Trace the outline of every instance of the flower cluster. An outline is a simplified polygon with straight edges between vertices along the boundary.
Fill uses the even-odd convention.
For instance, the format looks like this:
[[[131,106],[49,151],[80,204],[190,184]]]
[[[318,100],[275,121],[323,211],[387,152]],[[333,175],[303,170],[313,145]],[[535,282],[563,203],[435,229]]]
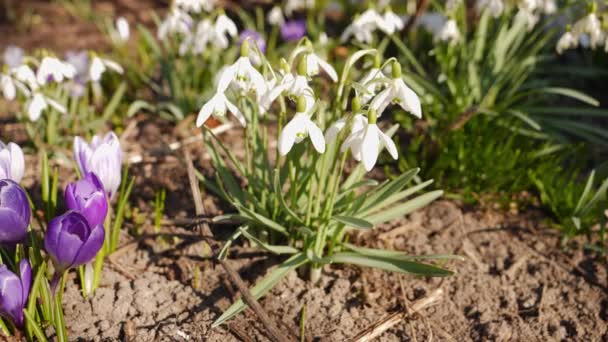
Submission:
[[[556,50],[558,54],[562,54],[566,50],[575,48],[579,46],[586,48],[590,48],[594,50],[599,46],[604,45],[605,47],[605,51],[608,52],[608,34],[604,29],[601,21],[597,14],[597,6],[591,6],[590,12],[585,16],[574,23],[574,25],[567,27],[567,31],[561,36],[556,45]]]
[[[342,34],[341,39],[343,42],[348,40],[350,37],[354,37],[358,41],[362,43],[371,44],[373,40],[373,33],[378,29],[388,35],[392,34],[403,29],[405,24],[403,19],[397,15],[389,8],[386,9],[383,14],[378,13],[375,9],[370,8],[355,18]]]
[[[0,88],[6,100],[13,100],[19,97],[24,104],[25,111],[31,121],[37,121],[45,110],[52,108],[61,113],[66,113],[66,106],[48,95],[58,86],[69,90],[72,96],[79,97],[83,95],[87,82],[99,82],[104,72],[109,69],[119,73],[123,72],[122,66],[108,59],[102,58],[93,53],[83,51],[78,53],[74,52],[69,52],[64,60],[51,56],[45,56],[40,60],[24,56],[23,50],[14,46],[9,46],[4,53],[4,67],[0,77]]]

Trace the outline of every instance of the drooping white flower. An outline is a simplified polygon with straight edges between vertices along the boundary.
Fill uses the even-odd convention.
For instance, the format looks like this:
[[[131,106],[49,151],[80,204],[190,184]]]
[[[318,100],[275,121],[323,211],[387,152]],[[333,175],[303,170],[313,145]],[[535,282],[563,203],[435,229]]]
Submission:
[[[456,21],[453,19],[449,19],[444,25],[437,35],[437,39],[441,41],[448,42],[452,44],[457,43],[460,39],[460,32],[457,25]]]
[[[368,44],[372,43],[373,37],[373,33],[380,25],[384,25],[384,18],[376,11],[370,8],[359,16],[355,18],[353,22],[347,27],[341,36],[341,41],[344,42],[352,36],[354,36],[357,41]]]
[[[221,117],[225,116],[227,110],[231,112],[235,116],[242,126],[246,126],[246,121],[244,116],[238,108],[233,104],[229,101],[223,92],[218,91],[210,100],[205,103],[199,112],[196,123],[197,127],[202,126],[208,119],[212,114]]]
[[[381,148],[385,147],[388,151],[395,161],[398,157],[398,151],[392,139],[382,132],[378,127],[376,123],[376,118],[374,110],[370,110],[368,122],[362,129],[351,132],[350,136],[346,139],[341,148],[342,153],[349,149],[350,149],[354,158],[359,161],[363,161],[363,164],[366,171],[371,171],[376,164]]]
[[[8,66],[9,69],[13,69],[17,67],[22,64],[23,59],[24,55],[23,49],[13,45],[9,45],[4,51],[3,56],[3,60],[4,64]]]
[[[267,92],[267,86],[266,81],[259,71],[252,65],[248,56],[241,55],[234,64],[226,68],[220,76],[218,84],[218,92],[224,92],[230,85],[234,85],[239,90],[245,92],[253,91],[258,94],[263,94]],[[245,41],[242,45],[246,45]]]
[[[15,79],[26,84],[30,89],[34,91],[38,89],[39,85],[35,73],[27,64],[23,64],[12,70],[15,78]]]
[[[295,100],[301,96],[305,98],[306,102],[306,111],[310,109],[314,104],[314,92],[308,83],[308,79],[303,75],[294,75],[291,73],[287,73],[275,87],[271,89],[262,97],[261,102],[262,107],[267,108],[282,94],[284,93]]]
[[[120,74],[122,74],[124,70],[119,64],[111,60],[98,57],[94,56],[91,61],[89,69],[89,78],[94,82],[99,82],[104,72],[108,69],[110,69]]]
[[[602,29],[600,21],[595,13],[591,13],[586,16],[575,23],[573,27],[572,32],[576,35],[581,36],[585,33],[589,39],[589,44],[593,50],[599,45],[604,43],[605,34]]]
[[[384,74],[378,67],[372,67],[368,72],[360,81],[359,83],[364,87],[367,92],[361,95],[361,99],[363,104],[368,103],[387,82],[388,78]]]
[[[309,8],[313,8],[315,4],[315,0],[287,0],[287,2],[285,5],[285,12],[290,18],[294,11],[296,11]]]
[[[228,47],[229,43],[229,37],[235,38],[237,36],[238,32],[237,28],[234,22],[229,17],[224,14],[220,14],[217,18],[214,25],[214,42],[217,47],[224,49]]]
[[[130,27],[128,21],[123,17],[119,17],[118,19],[117,17],[115,24],[118,35],[117,37],[119,41],[124,43],[125,42],[129,40],[130,34]]]
[[[396,103],[408,112],[421,119],[422,114],[420,101],[418,97],[411,88],[406,85],[401,76],[401,67],[397,62],[393,62],[393,78],[387,83],[387,88],[380,92],[377,96],[373,98],[370,104],[370,108],[376,111],[379,117],[390,103]]]
[[[202,54],[205,50],[209,42],[214,38],[214,34],[213,23],[208,19],[204,19],[198,22],[195,32],[190,32],[186,33],[184,38],[181,43],[179,49],[179,54],[183,56],[190,51],[196,55]]]
[[[326,130],[325,135],[325,139],[328,144],[333,142],[336,138],[340,131],[346,127],[347,123],[347,118],[341,118],[334,123]],[[352,126],[350,132],[351,136],[356,133],[361,131],[366,126],[368,122],[366,117],[360,114],[356,114],[353,118]],[[360,161],[360,157],[358,160],[356,155],[355,158],[356,160]]]
[[[157,36],[159,40],[164,40],[170,35],[177,33],[186,34],[190,33],[190,31],[193,25],[193,21],[192,17],[185,12],[175,7],[170,12],[164,20],[160,24],[157,32]]]
[[[380,30],[389,35],[401,30],[404,28],[404,23],[401,17],[397,16],[389,7],[383,15],[382,20],[378,21],[377,25]]]
[[[280,26],[284,24],[285,20],[281,9],[278,5],[272,8],[272,10],[268,13],[267,18],[267,20],[270,25],[276,26]]]
[[[338,80],[338,76],[334,68],[328,63],[312,52],[305,55],[305,60],[306,58],[307,76],[313,76],[318,75],[321,69],[326,72],[331,79],[335,82]]]
[[[555,1],[556,0],[540,0],[540,9],[541,7],[543,13],[547,15],[549,15],[553,14],[557,12],[557,5]]]
[[[519,9],[516,15],[516,19],[525,21],[525,22],[527,26],[527,30],[530,31],[534,28],[540,19],[540,15],[535,12],[530,11],[523,9]]]
[[[280,155],[284,156],[290,151],[295,143],[299,143],[309,136],[316,151],[320,153],[325,153],[325,141],[323,133],[319,127],[311,120],[311,115],[305,111],[304,98],[299,98],[296,113],[289,123],[284,127],[279,138],[278,147]]]
[[[64,114],[66,113],[66,108],[54,100],[47,97],[40,93],[34,93],[32,97],[29,101],[26,106],[28,115],[31,121],[37,121],[40,117],[43,111],[47,109],[49,106],[61,113]]]
[[[112,199],[118,190],[121,182],[122,160],[122,151],[119,138],[112,132],[108,132],[104,137],[94,136],[90,144],[78,136],[74,138],[73,153],[73,157],[82,175],[92,172],[99,178],[109,199]]]
[[[9,101],[13,100],[16,96],[16,88],[13,78],[8,75],[4,74],[0,74],[0,89],[1,89],[5,99]]]
[[[556,45],[556,50],[558,54],[562,54],[564,50],[566,50],[574,48],[578,46],[579,38],[569,31],[567,31],[561,36]]]
[[[76,73],[75,68],[70,64],[53,57],[44,57],[41,62],[37,70],[36,78],[38,84],[43,85],[49,82],[54,82],[61,83],[65,79],[70,79],[74,77]]]
[[[0,179],[10,179],[17,183],[21,182],[24,172],[24,156],[21,148],[15,143],[11,142],[7,145],[0,141]]]
[[[504,10],[505,5],[504,4],[503,0],[478,0],[477,3],[477,7],[479,11],[482,11],[487,8],[492,16],[496,18],[500,16]]]
[[[214,9],[215,4],[216,0],[175,0],[175,6],[185,11],[192,13],[199,13],[203,11],[210,12]]]

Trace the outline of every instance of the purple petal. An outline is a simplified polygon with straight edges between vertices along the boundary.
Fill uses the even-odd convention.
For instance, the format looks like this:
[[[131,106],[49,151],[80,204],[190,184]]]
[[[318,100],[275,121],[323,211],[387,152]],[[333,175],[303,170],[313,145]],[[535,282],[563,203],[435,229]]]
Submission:
[[[0,265],[0,313],[11,318],[17,326],[22,326],[23,322],[23,315],[22,311],[23,307],[22,294],[22,285],[20,279],[4,265]]]
[[[22,287],[22,303],[24,307],[27,302],[29,294],[32,281],[32,270],[28,259],[23,259],[20,263],[20,275]]]
[[[83,265],[93,260],[93,259],[97,254],[102,247],[104,243],[105,235],[105,231],[102,225],[98,225],[92,229],[88,238],[79,251],[74,260],[74,266]]]
[[[281,36],[283,40],[290,41],[297,41],[306,35],[307,31],[306,24],[305,20],[292,20],[284,23],[281,27]]]

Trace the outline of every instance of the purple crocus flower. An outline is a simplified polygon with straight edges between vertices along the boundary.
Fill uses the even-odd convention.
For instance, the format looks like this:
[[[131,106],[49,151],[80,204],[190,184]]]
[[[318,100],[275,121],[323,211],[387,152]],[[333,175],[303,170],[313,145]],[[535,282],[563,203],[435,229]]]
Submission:
[[[68,212],[51,220],[48,226],[44,241],[45,249],[54,262],[59,274],[71,268],[83,265],[93,260],[93,259],[102,247],[105,239],[105,232],[103,226],[99,225],[91,227],[88,223],[86,218],[80,213],[75,211],[68,211]]]
[[[242,31],[239,37],[239,47],[243,42],[244,40],[249,38],[250,40],[250,44],[251,44],[255,43],[258,47],[261,52],[264,53],[266,52],[266,42],[260,33],[256,31],[248,29]]]
[[[109,132],[103,138],[96,136],[92,139],[91,144],[87,144],[81,137],[75,137],[73,149],[74,157],[81,174],[85,175],[90,172],[95,173],[99,178],[110,201],[117,191],[121,182],[122,152],[119,139],[113,132]]]
[[[24,321],[24,317],[23,310],[27,303],[31,285],[32,271],[28,259],[22,259],[19,265],[19,276],[8,269],[6,265],[0,265],[0,315],[11,320],[19,328],[23,327]]]
[[[306,35],[307,31],[306,24],[305,20],[291,20],[284,23],[281,27],[281,37],[286,41],[297,41]]]
[[[103,224],[107,214],[108,208],[107,200],[103,185],[99,179],[94,173],[91,172],[86,174],[84,178],[74,183],[70,183],[67,187],[65,193],[65,201],[68,209],[80,212],[87,220],[88,224],[92,227]]]
[[[13,181],[8,179],[0,180],[0,244],[11,246],[26,240],[31,214],[31,208],[26,193],[18,184]]]

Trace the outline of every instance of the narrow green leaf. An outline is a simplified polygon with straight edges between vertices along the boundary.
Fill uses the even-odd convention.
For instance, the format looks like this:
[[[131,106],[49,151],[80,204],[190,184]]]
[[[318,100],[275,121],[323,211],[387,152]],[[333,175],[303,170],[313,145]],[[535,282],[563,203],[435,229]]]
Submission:
[[[374,224],[378,224],[389,221],[396,218],[404,216],[416,210],[425,206],[443,195],[443,191],[437,190],[419,196],[410,200],[406,202],[387,209],[365,218]]]
[[[338,215],[334,215],[332,219],[347,226],[348,227],[350,227],[358,229],[373,229],[373,226],[374,227],[372,223],[364,219],[359,218],[350,216]]]
[[[23,312],[26,319],[26,323],[27,327],[31,330],[38,340],[38,341],[43,342],[47,341],[47,339],[36,321],[33,317],[28,311],[24,309]]]
[[[437,276],[441,277],[445,276],[449,276],[453,274],[453,272],[434,266],[403,259],[402,258],[380,257],[376,256],[364,255],[352,252],[340,252],[322,259],[326,262],[331,263],[341,263],[352,264],[360,266],[380,269],[393,272],[406,273],[424,276]]]
[[[285,254],[295,254],[300,252],[299,250],[290,246],[283,246],[271,245],[263,242],[248,232],[246,228],[241,227],[239,230],[246,238],[256,245],[263,249],[267,251],[278,255]]]

